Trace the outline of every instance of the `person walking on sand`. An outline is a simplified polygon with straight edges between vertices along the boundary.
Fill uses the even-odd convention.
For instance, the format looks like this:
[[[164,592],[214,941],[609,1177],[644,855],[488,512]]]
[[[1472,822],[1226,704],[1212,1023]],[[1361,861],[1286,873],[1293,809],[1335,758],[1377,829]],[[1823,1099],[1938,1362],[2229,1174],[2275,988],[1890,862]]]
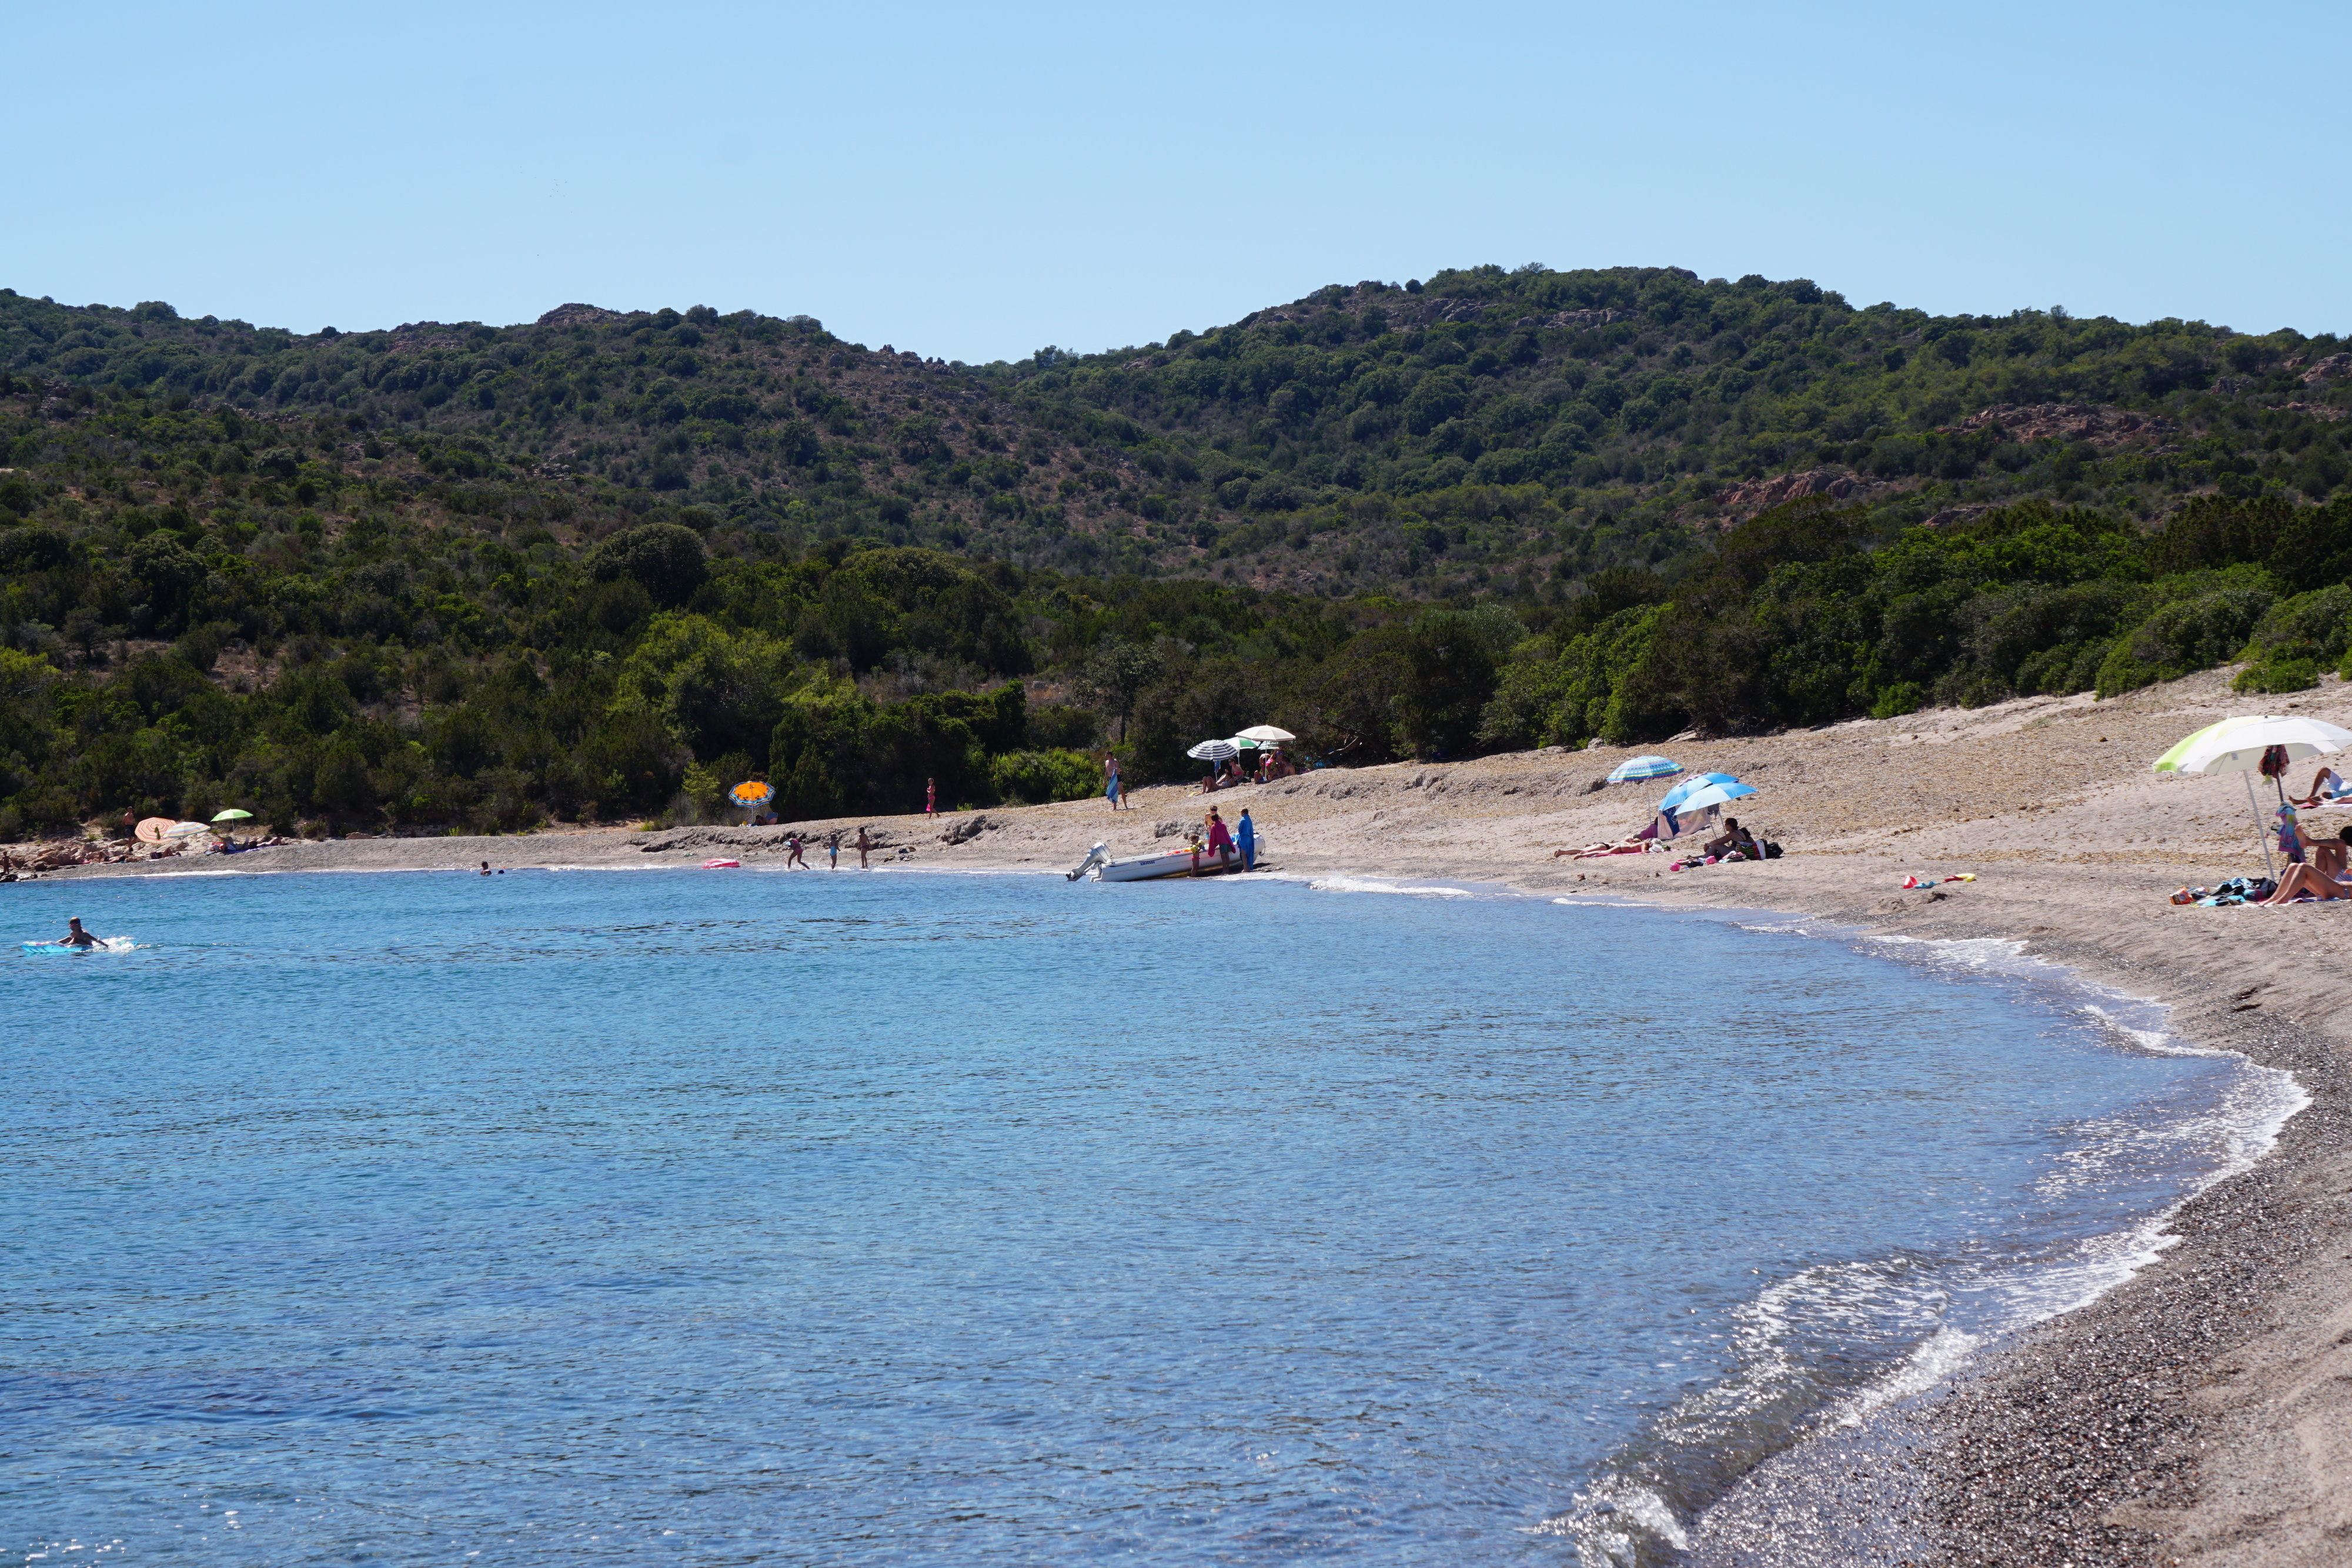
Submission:
[[[1236,827],[1235,841],[1243,860],[1245,871],[1254,871],[1255,841],[1255,831],[1249,809],[1244,807],[1240,813]]]
[[[1106,795],[1113,810],[1120,810],[1122,790],[1118,760],[1115,754],[1106,753],[1105,764],[1107,778]]]
[[[863,825],[857,830],[856,845],[861,871],[870,869],[868,862],[868,856],[871,846],[866,828]]]
[[[927,779],[926,802],[923,813],[927,816],[935,816],[937,791],[935,778]]]

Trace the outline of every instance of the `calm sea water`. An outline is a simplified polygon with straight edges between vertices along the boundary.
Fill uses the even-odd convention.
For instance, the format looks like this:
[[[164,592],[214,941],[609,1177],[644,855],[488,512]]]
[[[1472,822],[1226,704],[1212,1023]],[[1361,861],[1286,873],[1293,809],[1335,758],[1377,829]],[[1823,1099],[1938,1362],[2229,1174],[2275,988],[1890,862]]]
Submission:
[[[1364,883],[1102,886],[1044,878],[690,872],[192,878],[10,887],[14,943],[80,915],[140,945],[123,956],[0,958],[8,1135],[0,1152],[0,1545],[29,1561],[218,1563],[1221,1563],[1311,1560],[1458,1564],[1662,1559],[1737,1467],[1933,1370],[1998,1327],[2096,1289],[2146,1246],[2147,1218],[2261,1138],[2288,1092],[2238,1060],[2172,1053],[2113,1003],[2027,981],[1988,948],[1862,946],[1792,929]]]

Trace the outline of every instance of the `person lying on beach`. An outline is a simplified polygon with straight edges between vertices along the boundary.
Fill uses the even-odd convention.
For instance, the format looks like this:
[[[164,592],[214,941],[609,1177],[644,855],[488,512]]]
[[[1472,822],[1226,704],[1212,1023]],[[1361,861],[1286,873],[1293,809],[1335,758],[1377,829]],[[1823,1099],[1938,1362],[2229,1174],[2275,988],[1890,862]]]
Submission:
[[[1554,858],[1569,857],[1575,859],[1601,858],[1613,855],[1644,852],[1648,847],[1647,841],[1637,835],[1629,835],[1626,839],[1613,842],[1594,842],[1577,850],[1562,849],[1554,852]]]
[[[68,934],[53,945],[70,947],[89,948],[102,946],[105,940],[85,930],[79,917],[69,917]]]
[[[2329,803],[2344,796],[2346,789],[2344,780],[2332,768],[2322,766],[2315,774],[2306,796],[2287,798],[2291,803],[2300,807],[2309,808]]]
[[[2272,906],[2298,902],[2306,896],[2318,902],[2352,897],[2352,883],[2320,871],[2315,865],[2300,863],[2288,866],[2273,896],[2259,902],[2261,906]]]

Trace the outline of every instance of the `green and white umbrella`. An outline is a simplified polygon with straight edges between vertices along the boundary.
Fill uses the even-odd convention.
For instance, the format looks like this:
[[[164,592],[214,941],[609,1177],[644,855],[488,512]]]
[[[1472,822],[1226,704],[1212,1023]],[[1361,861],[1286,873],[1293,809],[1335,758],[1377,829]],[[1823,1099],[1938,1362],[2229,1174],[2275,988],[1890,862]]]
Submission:
[[[2352,732],[2311,716],[2257,715],[2229,717],[2186,737],[2151,765],[2154,771],[2200,772],[2204,774],[2258,770],[2264,753],[2273,746],[2283,747],[2291,762],[2338,751],[2352,744]]]
[[[2205,774],[2235,772],[2243,775],[2256,838],[2262,845],[2266,869],[2275,873],[2251,780],[2271,747],[2282,747],[2289,762],[2339,751],[2352,744],[2352,731],[2306,716],[2254,715],[2229,717],[2184,737],[2152,764],[2153,771]]]
[[[211,821],[218,823],[247,820],[250,819],[254,813],[241,809],[231,808],[217,812]]]

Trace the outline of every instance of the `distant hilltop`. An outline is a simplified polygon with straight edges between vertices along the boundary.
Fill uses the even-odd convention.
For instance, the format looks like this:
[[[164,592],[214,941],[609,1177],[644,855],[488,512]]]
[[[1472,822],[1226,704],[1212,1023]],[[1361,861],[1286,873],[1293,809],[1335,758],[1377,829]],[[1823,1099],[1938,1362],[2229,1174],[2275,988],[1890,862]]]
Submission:
[[[2324,499],[2343,481],[2348,355],[2334,337],[2245,333],[2179,319],[2136,325],[2047,310],[1940,318],[1887,304],[1859,308],[1808,280],[1706,279],[1674,267],[1571,271],[1482,267],[1404,282],[1333,285],[1221,327],[1094,355],[1048,348],[1017,362],[971,366],[836,340],[814,318],[562,304],[524,327],[431,322],[303,337],[235,321],[184,320],[167,304],[76,308],[0,294],[0,367],[67,386],[128,388],[269,417],[329,412],[379,434],[478,444],[484,454],[586,482],[590,507],[693,506],[754,530],[823,528],[1083,572],[1202,572],[1264,587],[1445,597],[1518,580],[1568,585],[1611,565],[1664,563],[1759,508],[1804,495],[1866,505],[1884,528],[2039,497],[2105,505],[2151,517],[2199,493]]]

